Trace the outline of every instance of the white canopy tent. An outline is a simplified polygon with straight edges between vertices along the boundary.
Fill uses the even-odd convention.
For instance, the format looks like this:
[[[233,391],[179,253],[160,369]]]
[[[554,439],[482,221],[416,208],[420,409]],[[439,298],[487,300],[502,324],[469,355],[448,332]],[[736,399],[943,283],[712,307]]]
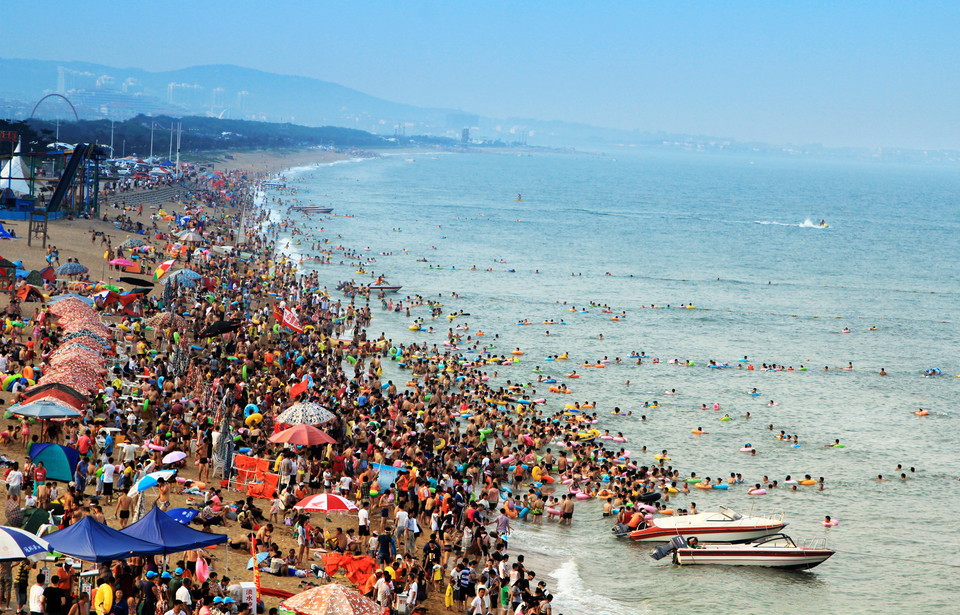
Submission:
[[[20,151],[20,144],[18,141],[13,157],[6,162],[0,172],[0,189],[10,189],[17,193],[24,194],[30,194],[30,170],[29,165],[26,165],[22,156],[17,155]]]

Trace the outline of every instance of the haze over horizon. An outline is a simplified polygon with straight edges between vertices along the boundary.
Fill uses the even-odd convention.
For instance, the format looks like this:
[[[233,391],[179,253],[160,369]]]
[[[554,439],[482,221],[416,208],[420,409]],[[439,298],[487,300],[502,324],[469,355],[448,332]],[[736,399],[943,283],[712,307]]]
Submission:
[[[8,6],[0,31],[5,55],[44,60],[74,60],[157,71],[211,64],[232,64],[269,72],[304,76],[334,82],[384,99],[417,106],[453,108],[490,117],[567,121],[620,129],[711,135],[749,141],[837,146],[960,149],[960,121],[953,110],[960,84],[954,70],[958,53],[954,40],[960,21],[960,3],[811,5],[799,3],[671,4],[662,6],[637,4],[384,2],[235,4],[218,0],[188,4],[99,2],[92,6],[44,1]],[[38,44],[38,38],[53,35],[65,44]]]

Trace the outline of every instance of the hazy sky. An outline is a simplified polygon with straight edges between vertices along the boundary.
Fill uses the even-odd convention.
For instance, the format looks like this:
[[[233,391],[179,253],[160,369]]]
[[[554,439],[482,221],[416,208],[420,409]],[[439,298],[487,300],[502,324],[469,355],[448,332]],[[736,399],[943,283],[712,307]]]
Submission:
[[[960,57],[960,2],[619,2],[415,1],[399,2],[230,0],[87,2],[5,2],[0,23],[0,54],[9,57],[85,61],[158,70],[224,63],[336,82],[390,100],[418,105],[458,108],[488,116],[567,120],[619,128],[692,133],[777,143],[960,148]]]

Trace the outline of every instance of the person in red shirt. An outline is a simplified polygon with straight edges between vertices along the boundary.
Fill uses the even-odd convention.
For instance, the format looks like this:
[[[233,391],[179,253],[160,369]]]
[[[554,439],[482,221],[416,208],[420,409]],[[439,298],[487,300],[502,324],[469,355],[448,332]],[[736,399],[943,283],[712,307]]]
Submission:
[[[34,469],[34,478],[35,482],[39,484],[44,483],[47,475],[47,470],[44,466],[44,462],[38,462],[36,467]]]
[[[78,440],[77,446],[78,450],[82,456],[87,456],[90,452],[91,445],[90,431],[88,428],[84,433]]]

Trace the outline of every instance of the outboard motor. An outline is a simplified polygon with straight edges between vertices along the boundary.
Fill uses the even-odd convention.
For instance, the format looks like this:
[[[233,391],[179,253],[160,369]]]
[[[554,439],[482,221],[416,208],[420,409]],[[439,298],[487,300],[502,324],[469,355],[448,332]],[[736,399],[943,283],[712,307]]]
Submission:
[[[686,547],[686,541],[684,537],[680,536],[673,537],[668,545],[662,546],[655,549],[650,554],[653,559],[659,561],[659,560],[676,551],[677,549]]]
[[[633,530],[633,528],[630,528],[627,524],[619,523],[612,528],[611,527],[611,531],[617,538],[628,536]]]

